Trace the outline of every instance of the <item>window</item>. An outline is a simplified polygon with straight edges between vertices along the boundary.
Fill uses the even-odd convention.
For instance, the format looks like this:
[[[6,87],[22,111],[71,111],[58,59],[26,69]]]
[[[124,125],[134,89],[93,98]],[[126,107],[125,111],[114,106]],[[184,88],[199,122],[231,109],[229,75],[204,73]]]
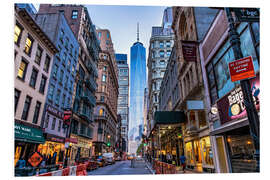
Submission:
[[[106,82],[106,75],[103,74],[102,77],[102,82]]]
[[[64,32],[64,30],[62,28],[60,32],[60,37],[59,38],[62,44],[63,44]]]
[[[160,65],[165,65],[165,61],[163,60],[161,60],[160,63]]]
[[[70,80],[70,84],[69,91],[72,92],[73,84],[72,80]]]
[[[34,112],[33,123],[36,124],[37,124],[40,110],[41,104],[41,102],[37,101],[36,104],[35,111]]]
[[[106,39],[106,45],[109,45],[110,44],[108,39],[107,41]]]
[[[27,38],[28,39],[26,39],[24,51],[27,55],[30,55],[31,53],[33,43],[33,39],[29,34]]]
[[[47,76],[46,78],[43,74],[41,79],[39,91],[40,93],[44,93],[45,88],[47,79]]]
[[[48,113],[46,119],[45,124],[45,128],[48,128],[49,121],[50,117]]]
[[[72,57],[73,49],[73,45],[71,43],[70,48],[70,54]]]
[[[35,62],[39,65],[40,65],[42,54],[43,50],[39,45],[36,52]]]
[[[166,43],[166,47],[171,47],[171,45],[170,41],[167,41]]]
[[[110,35],[108,31],[107,33],[107,39],[111,38],[110,37]]]
[[[68,63],[67,70],[70,71],[71,61],[69,58]]]
[[[101,91],[104,92],[106,91],[106,86],[105,85],[101,85]]]
[[[34,88],[35,88],[37,78],[38,74],[38,72],[33,66],[32,73],[30,79],[30,81],[29,85]]]
[[[103,33],[99,32],[98,33],[99,40],[101,38],[102,34]]]
[[[77,19],[78,15],[78,10],[74,10],[73,9],[71,18],[73,19]]]
[[[67,103],[67,108],[70,108],[71,103],[71,99],[69,97]]]
[[[160,57],[162,57],[163,59],[164,55],[164,51],[160,51],[159,53]]]
[[[59,106],[59,102],[61,91],[59,90],[57,90],[57,93],[55,99],[55,103],[58,107]]]
[[[207,124],[205,113],[205,111],[198,111],[199,123],[199,127],[202,128],[206,126]]]
[[[164,43],[162,42],[160,42],[160,48],[164,48]]]
[[[31,97],[27,95],[25,101],[23,110],[21,119],[23,120],[27,120],[28,115],[31,103],[32,97]]]
[[[104,96],[101,96],[100,99],[101,102],[104,102],[104,98],[105,100]]]
[[[16,89],[15,90],[15,113],[16,111],[19,100],[21,92],[22,91],[20,91]]]
[[[107,70],[107,66],[104,66],[103,69],[103,71],[106,71]]]
[[[59,66],[55,64],[53,70],[53,72],[52,73],[54,78],[56,79],[57,77],[58,67]]]
[[[152,58],[155,58],[155,52],[153,50],[152,54]]]
[[[69,38],[67,37],[66,37],[65,46],[65,47],[68,51]]]
[[[170,57],[171,52],[172,51],[168,50],[166,56],[169,57]]]
[[[73,65],[72,68],[72,75],[75,76],[75,65]]]
[[[102,107],[99,111],[99,116],[104,116],[104,109]]]
[[[54,89],[55,88],[51,83],[51,85],[48,92],[48,99],[51,100],[53,99]]]
[[[59,82],[62,84],[64,73],[64,71],[62,69],[60,72]]]
[[[68,86],[68,76],[66,76],[65,79],[64,87],[67,88]]]
[[[44,65],[44,71],[47,72],[49,71],[50,63],[51,60],[49,56],[47,54],[46,57]]]
[[[63,121],[59,120],[58,127],[58,132],[60,132],[62,124],[62,122]]]
[[[25,78],[26,73],[27,71],[28,63],[24,60],[22,58],[21,64],[20,64],[17,76],[21,79],[24,80]]]
[[[62,107],[64,110],[65,106],[65,100],[66,96],[67,95],[63,94],[62,101]]]
[[[54,116],[52,123],[51,130],[54,130],[55,129],[56,119]]]
[[[63,65],[65,65],[67,57],[67,55],[64,51],[63,56],[63,62],[62,60]]]
[[[23,28],[22,27],[22,26],[17,23],[15,26],[14,33],[14,42],[17,44],[19,44],[21,37]]]

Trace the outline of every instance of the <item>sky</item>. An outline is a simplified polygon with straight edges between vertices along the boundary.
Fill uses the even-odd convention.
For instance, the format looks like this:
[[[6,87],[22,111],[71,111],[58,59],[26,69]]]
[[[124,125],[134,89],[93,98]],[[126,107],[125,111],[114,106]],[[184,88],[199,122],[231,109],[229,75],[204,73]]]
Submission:
[[[88,10],[90,17],[92,21],[96,26],[96,28],[104,29],[108,29],[110,31],[114,47],[115,53],[122,53],[128,55],[128,64],[130,64],[130,48],[137,39],[137,23],[139,23],[139,39],[143,44],[146,49],[146,60],[148,56],[149,41],[150,41],[152,26],[161,26],[163,14],[163,12],[166,7],[164,6],[129,6],[105,5],[87,5],[85,4]],[[39,4],[34,4],[34,5],[38,11]]]

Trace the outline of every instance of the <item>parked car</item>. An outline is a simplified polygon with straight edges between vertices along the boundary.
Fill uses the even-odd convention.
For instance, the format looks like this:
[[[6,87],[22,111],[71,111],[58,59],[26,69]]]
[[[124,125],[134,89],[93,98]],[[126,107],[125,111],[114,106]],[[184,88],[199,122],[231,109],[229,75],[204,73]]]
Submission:
[[[106,159],[105,158],[101,156],[97,156],[96,159],[96,161],[99,167],[103,167],[107,165]]]
[[[104,153],[103,156],[105,158],[107,163],[110,164],[114,164],[115,162],[114,156],[113,153]]]
[[[120,156],[117,156],[115,159],[115,161],[121,161],[122,160]]]

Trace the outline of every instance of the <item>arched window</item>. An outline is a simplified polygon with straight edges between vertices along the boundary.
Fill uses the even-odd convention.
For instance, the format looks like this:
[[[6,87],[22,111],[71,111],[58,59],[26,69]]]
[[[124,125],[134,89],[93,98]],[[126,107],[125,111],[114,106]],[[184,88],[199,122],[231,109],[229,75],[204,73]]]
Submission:
[[[99,116],[104,116],[104,109],[102,107],[99,111]]]

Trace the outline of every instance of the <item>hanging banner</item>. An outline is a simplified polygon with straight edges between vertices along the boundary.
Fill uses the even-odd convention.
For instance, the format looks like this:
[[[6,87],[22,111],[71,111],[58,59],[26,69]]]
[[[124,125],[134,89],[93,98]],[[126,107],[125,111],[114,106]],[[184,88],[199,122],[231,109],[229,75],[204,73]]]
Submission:
[[[198,43],[195,41],[181,41],[182,47],[182,51],[184,59],[184,60],[188,62],[197,61],[197,49]]]

